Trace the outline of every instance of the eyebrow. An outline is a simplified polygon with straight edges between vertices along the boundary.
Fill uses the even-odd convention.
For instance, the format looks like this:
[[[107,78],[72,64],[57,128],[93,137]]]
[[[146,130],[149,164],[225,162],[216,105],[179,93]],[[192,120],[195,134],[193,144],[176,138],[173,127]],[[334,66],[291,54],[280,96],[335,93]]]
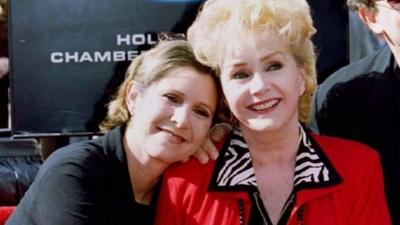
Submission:
[[[212,115],[211,116],[214,114],[216,110],[213,110],[212,107],[205,103],[202,103],[202,101],[199,105],[208,109]]]
[[[216,110],[215,111],[211,109],[213,108],[207,104],[203,102],[200,102],[199,105],[206,108],[213,114],[214,114]],[[185,93],[175,90],[170,90],[173,92],[183,97],[186,97]]]
[[[277,55],[281,55],[284,56],[283,52],[281,51],[278,51],[274,52],[270,53],[272,54],[268,54],[260,58],[259,61],[264,61]],[[237,62],[232,64],[233,67],[240,67],[246,65],[247,63],[239,61]]]
[[[283,52],[281,51],[278,51],[274,52],[263,57],[258,60],[260,61],[264,61],[277,55],[285,56]]]

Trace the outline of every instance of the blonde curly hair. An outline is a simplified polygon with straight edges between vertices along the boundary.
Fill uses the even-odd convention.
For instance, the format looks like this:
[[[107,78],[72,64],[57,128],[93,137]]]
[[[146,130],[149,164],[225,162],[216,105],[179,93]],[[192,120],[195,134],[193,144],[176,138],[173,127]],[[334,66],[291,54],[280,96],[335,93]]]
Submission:
[[[199,61],[214,68],[219,75],[220,66],[225,54],[227,40],[240,36],[247,30],[253,30],[260,33],[269,32],[277,33],[280,37],[288,43],[289,49],[293,55],[298,65],[302,67],[305,71],[305,91],[299,100],[299,119],[303,122],[307,122],[310,114],[312,95],[317,85],[315,64],[316,59],[314,46],[311,40],[312,35],[316,32],[310,13],[309,6],[305,0],[209,0],[204,3],[196,19],[188,31],[188,40],[194,50],[195,54]]]

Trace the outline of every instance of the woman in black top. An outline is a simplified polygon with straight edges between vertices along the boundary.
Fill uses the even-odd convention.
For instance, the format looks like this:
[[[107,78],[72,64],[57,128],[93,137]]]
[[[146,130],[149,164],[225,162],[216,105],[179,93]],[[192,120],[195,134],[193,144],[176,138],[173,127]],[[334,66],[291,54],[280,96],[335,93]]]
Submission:
[[[191,48],[186,41],[170,41],[162,43],[133,60],[128,70],[126,79],[120,88],[117,95],[109,105],[108,117],[101,124],[102,129],[108,131],[104,136],[97,139],[70,145],[54,152],[43,164],[34,182],[8,221],[6,225],[95,225],[152,224],[155,198],[152,193],[157,193],[157,184],[164,170],[172,163],[185,160],[199,148],[206,138],[216,109],[219,93],[217,84],[209,69],[196,61]]]

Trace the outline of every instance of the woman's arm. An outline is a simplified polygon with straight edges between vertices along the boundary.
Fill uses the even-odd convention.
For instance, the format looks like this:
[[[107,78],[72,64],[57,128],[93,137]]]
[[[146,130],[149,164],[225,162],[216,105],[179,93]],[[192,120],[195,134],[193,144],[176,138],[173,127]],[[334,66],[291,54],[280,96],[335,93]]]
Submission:
[[[205,141],[202,145],[193,155],[201,164],[206,164],[210,159],[215,160],[217,159],[218,155],[218,151],[215,145],[215,143],[222,142],[232,130],[232,126],[227,123],[220,123],[215,125],[210,129],[209,134]]]
[[[72,225],[101,225],[106,223],[106,215],[104,208],[103,196],[104,192],[102,185],[101,179],[96,173],[102,165],[92,161],[85,164],[84,155],[80,155],[76,157],[65,157],[69,150],[66,149],[50,158],[43,165],[34,181],[8,222],[7,225],[35,224],[40,225]]]

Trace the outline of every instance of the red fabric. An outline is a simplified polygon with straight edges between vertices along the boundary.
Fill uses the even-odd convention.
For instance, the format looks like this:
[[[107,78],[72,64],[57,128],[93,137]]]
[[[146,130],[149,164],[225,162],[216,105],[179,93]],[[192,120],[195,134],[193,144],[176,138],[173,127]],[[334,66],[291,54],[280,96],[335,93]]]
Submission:
[[[314,137],[344,181],[331,187],[307,189],[298,192],[295,205],[288,222],[289,225],[301,224],[314,225],[391,225],[383,188],[383,178],[378,154],[366,146],[356,142],[327,137],[315,136]],[[172,166],[165,173],[160,195],[155,225],[173,224],[178,225],[196,225],[200,224],[215,225],[240,225],[239,206],[239,198],[244,202],[244,216],[245,224],[248,224],[251,203],[246,192],[215,192],[207,191],[215,163],[210,161],[206,166],[200,165],[195,159],[186,163]]]
[[[1,206],[0,209],[0,225],[4,225],[7,220],[13,211],[14,211],[15,207],[16,206]]]

